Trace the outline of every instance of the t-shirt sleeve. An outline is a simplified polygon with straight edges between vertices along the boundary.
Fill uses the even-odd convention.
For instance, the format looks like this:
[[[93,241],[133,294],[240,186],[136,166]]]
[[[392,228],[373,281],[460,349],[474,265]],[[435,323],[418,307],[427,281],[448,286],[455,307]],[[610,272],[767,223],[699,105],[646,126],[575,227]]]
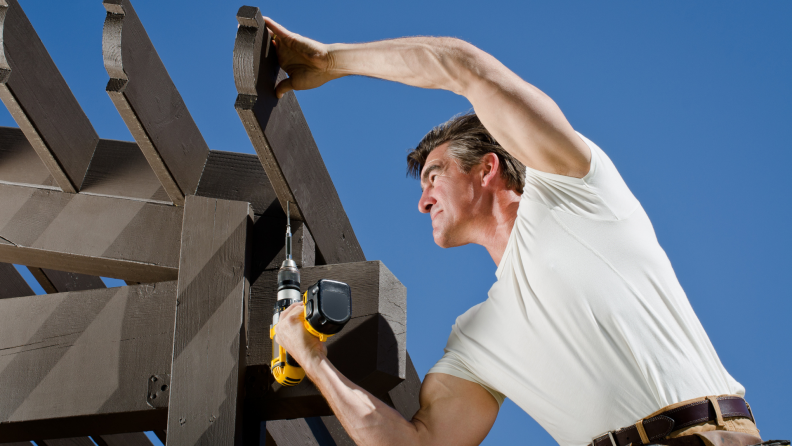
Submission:
[[[526,184],[522,199],[541,203],[551,208],[574,214],[578,216],[602,220],[619,220],[628,217],[640,204],[629,189],[611,160],[597,145],[578,133],[581,139],[587,144],[591,151],[591,163],[589,173],[582,178],[577,178],[543,172],[526,166]]]
[[[479,384],[493,396],[498,403],[499,407],[504,403],[505,396],[501,393],[487,385],[468,368],[457,355],[450,351],[446,350],[444,356],[429,370],[428,374],[435,373],[441,373],[446,374]]]

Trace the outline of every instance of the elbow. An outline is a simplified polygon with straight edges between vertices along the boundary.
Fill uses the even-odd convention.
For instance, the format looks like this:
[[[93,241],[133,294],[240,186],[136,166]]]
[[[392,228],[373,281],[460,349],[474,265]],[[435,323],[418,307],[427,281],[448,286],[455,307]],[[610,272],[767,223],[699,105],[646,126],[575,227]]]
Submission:
[[[446,44],[453,61],[451,64],[454,79],[452,91],[459,95],[467,97],[482,84],[490,82],[496,72],[495,68],[499,63],[494,57],[470,43],[457,38],[449,38]]]

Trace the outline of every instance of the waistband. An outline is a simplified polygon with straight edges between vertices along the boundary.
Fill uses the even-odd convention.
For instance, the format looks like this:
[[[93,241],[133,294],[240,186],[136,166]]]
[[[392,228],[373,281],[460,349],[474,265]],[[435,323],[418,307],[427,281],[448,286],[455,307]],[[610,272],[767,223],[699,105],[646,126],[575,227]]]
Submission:
[[[633,425],[616,430],[607,432],[592,439],[590,446],[625,446],[631,444],[647,444],[654,440],[664,438],[672,432],[687,427],[704,422],[715,421],[720,426],[724,426],[724,418],[731,418],[740,417],[747,418],[755,423],[750,407],[744,399],[738,396],[713,396],[692,400],[689,404],[674,405],[669,409],[640,420]]]

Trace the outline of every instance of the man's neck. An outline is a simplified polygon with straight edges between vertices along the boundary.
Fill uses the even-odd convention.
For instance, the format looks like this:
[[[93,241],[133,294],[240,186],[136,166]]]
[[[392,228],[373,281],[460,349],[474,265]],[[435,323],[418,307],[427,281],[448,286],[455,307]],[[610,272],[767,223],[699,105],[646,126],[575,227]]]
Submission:
[[[483,227],[483,229],[476,243],[485,247],[492,258],[496,265],[500,265],[503,256],[516,220],[519,205],[520,195],[511,190],[507,190],[496,196],[493,202],[493,207],[491,216]]]

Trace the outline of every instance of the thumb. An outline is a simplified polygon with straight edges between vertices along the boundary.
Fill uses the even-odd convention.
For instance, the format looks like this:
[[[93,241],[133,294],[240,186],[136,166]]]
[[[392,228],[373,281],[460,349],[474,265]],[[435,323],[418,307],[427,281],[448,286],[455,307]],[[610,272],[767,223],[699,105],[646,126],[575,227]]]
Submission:
[[[278,99],[282,98],[284,94],[288,93],[289,91],[293,91],[294,89],[292,85],[292,78],[290,77],[283,80],[276,86],[275,90],[275,94]]]

